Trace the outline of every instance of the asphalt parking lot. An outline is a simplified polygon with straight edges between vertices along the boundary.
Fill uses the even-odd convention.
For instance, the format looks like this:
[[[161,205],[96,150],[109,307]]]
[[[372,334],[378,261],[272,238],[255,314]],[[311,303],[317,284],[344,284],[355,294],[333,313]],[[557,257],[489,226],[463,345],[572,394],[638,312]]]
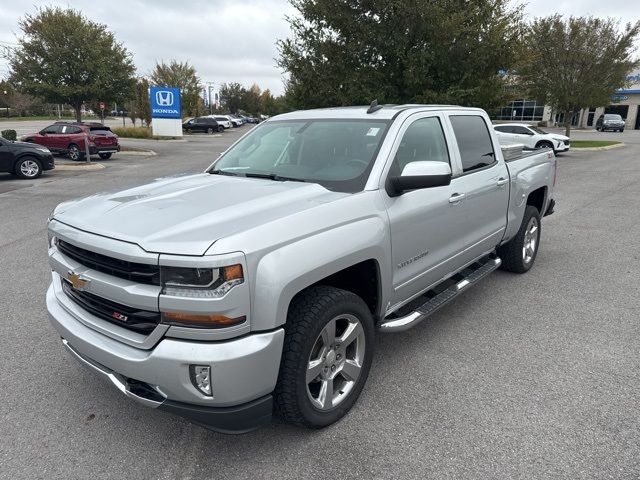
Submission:
[[[201,171],[242,132],[235,130],[218,137],[192,136],[185,143],[123,140],[123,144],[154,149],[156,157],[113,156],[100,171],[47,172],[40,180],[22,183],[0,173],[0,296],[3,318],[0,322],[0,478],[148,478],[152,479],[199,478],[364,478],[504,479],[525,478],[608,479],[640,479],[640,299],[638,288],[640,273],[640,131],[626,131],[622,134],[580,134],[599,139],[614,136],[628,146],[606,151],[570,152],[559,157],[556,213],[543,221],[541,249],[534,268],[525,276],[497,272],[419,326],[404,334],[378,335],[374,363],[367,385],[354,410],[338,424],[321,431],[309,431],[279,424],[237,437],[210,432],[176,417],[135,404],[68,358],[47,319],[44,296],[51,277],[46,258],[46,217],[60,201],[101,191],[125,188],[164,176]]]

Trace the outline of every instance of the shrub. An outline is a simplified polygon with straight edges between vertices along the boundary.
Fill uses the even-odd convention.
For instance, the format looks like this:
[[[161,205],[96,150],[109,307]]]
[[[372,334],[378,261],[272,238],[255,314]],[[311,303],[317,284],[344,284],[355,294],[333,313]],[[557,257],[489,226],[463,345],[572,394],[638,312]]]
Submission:
[[[4,130],[0,132],[0,135],[4,138],[11,141],[15,141],[17,138],[17,134],[16,130],[8,129],[9,130]]]
[[[112,127],[111,129],[114,133],[120,137],[125,138],[136,138],[141,139],[152,138],[152,133],[150,128],[146,127]]]

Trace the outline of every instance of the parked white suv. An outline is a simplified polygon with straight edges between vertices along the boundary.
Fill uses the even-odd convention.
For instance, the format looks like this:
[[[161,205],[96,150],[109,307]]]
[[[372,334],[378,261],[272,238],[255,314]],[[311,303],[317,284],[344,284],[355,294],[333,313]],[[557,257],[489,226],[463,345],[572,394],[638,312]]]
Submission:
[[[213,118],[214,119],[221,125],[226,129],[232,128],[232,124],[228,117],[227,116],[219,115],[208,115],[209,118]]]
[[[505,124],[494,125],[494,129],[499,140],[502,145],[509,144],[521,144],[528,148],[543,148],[545,147],[553,149],[555,153],[568,151],[570,148],[570,138],[562,135],[546,132],[535,126],[521,123],[509,123]]]

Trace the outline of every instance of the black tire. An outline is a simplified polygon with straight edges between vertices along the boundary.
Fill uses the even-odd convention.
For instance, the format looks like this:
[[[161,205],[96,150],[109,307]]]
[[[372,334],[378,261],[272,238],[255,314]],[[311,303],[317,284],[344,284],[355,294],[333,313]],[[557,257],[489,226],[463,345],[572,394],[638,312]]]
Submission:
[[[37,158],[30,156],[26,156],[20,158],[17,162],[15,167],[14,172],[16,176],[22,179],[35,179],[39,177],[42,173],[42,166],[40,162]]]
[[[294,298],[289,309],[285,328],[286,332],[278,381],[274,393],[276,412],[284,421],[312,428],[320,428],[325,427],[339,420],[350,410],[357,400],[367,379],[372,360],[375,334],[373,318],[369,309],[363,300],[351,292],[327,286],[310,287]],[[361,323],[364,339],[364,351],[359,374],[350,390],[343,399],[339,399],[336,405],[326,410],[319,409],[311,402],[308,384],[312,385],[319,378],[308,383],[306,377],[309,360],[320,340],[321,332],[331,321],[341,315],[351,315]],[[341,381],[339,373],[334,376],[337,381]],[[332,390],[336,384],[331,380]],[[341,351],[335,346],[335,352]],[[334,350],[328,349],[329,354]]]
[[[112,155],[112,153],[110,152],[102,152],[104,153],[99,153],[99,157],[102,159],[110,159]]]
[[[214,133],[214,129],[212,127],[208,127],[206,133],[208,134],[212,134]]]
[[[222,133],[224,130],[224,126],[220,125],[217,127],[217,131],[220,133]]]
[[[78,145],[74,144],[70,144],[67,150],[67,155],[71,160],[76,161],[80,161],[84,159],[84,153],[79,149]]]
[[[624,128],[623,128],[619,130],[620,133],[624,132]]]
[[[552,143],[547,141],[540,141],[536,146],[536,148],[548,148],[555,151]]]
[[[507,271],[518,273],[525,273],[533,266],[539,249],[541,229],[540,213],[536,207],[527,204],[520,228],[514,238],[502,246],[498,247],[497,252],[502,261],[501,268]],[[535,221],[537,226],[535,244],[530,260],[526,261],[524,252],[526,236],[532,217]]]

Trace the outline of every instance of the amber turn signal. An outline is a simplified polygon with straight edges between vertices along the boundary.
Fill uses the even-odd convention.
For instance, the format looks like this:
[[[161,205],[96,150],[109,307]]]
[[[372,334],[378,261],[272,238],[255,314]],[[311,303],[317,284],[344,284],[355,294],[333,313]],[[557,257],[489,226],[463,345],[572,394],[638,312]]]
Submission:
[[[162,322],[169,325],[202,328],[223,328],[241,324],[246,321],[246,316],[231,318],[223,315],[213,314],[195,314],[180,312],[162,312]]]
[[[221,268],[223,275],[224,281],[237,280],[243,280],[243,272],[242,265],[237,264]]]

